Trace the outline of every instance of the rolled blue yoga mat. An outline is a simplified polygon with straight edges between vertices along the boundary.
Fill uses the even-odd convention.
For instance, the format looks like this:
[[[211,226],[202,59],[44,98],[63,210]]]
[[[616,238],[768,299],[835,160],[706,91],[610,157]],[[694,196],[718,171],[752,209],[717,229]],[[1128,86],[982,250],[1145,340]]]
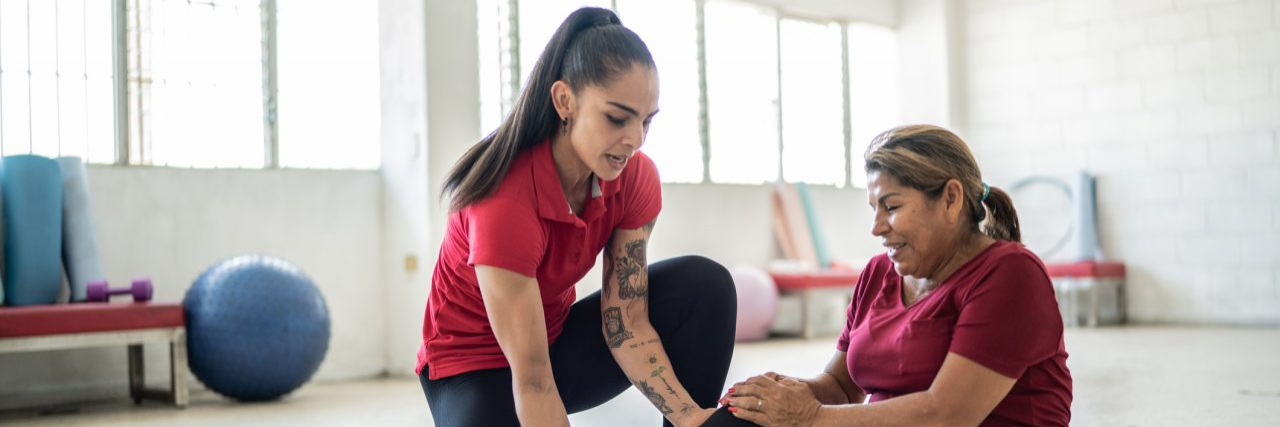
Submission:
[[[4,261],[4,229],[3,206],[3,188],[2,179],[0,179],[0,306],[5,305],[4,289],[3,280],[5,270]],[[0,159],[0,163],[2,163],[2,159]]]
[[[69,283],[70,297],[71,302],[86,301],[86,286],[89,281],[104,280],[92,216],[87,175],[85,165],[79,157],[62,157],[57,159],[61,172],[63,197],[62,210],[63,217],[62,226],[63,234],[62,257]]]
[[[7,304],[13,306],[47,304],[56,302],[60,289],[61,281],[62,208],[62,184],[60,168],[55,160],[31,155],[6,156],[0,164],[0,179],[3,215],[5,220],[4,247],[5,266],[4,285]]]

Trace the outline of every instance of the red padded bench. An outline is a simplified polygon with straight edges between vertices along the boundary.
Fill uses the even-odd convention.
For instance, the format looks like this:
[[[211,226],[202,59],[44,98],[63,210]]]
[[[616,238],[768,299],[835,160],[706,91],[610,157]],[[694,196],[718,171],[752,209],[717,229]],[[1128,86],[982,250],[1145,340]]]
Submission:
[[[7,353],[119,346],[127,346],[130,395],[137,404],[144,399],[164,401],[179,407],[187,407],[188,401],[186,339],[183,307],[179,304],[126,304],[84,303],[0,308],[0,353]],[[143,343],[167,343],[170,349],[170,391],[145,389]]]
[[[1127,322],[1127,293],[1125,284],[1126,272],[1125,264],[1114,261],[1081,261],[1072,263],[1045,263],[1046,268],[1053,281],[1064,323],[1067,327],[1082,326],[1094,327],[1107,324],[1122,324]]]
[[[816,331],[812,325],[811,298],[820,293],[838,293],[847,300],[851,298],[860,274],[860,270],[848,269],[822,269],[824,270],[797,272],[769,272],[770,276],[774,281],[780,293],[785,294],[798,293],[800,297],[801,311],[801,335],[805,338],[812,338]]]

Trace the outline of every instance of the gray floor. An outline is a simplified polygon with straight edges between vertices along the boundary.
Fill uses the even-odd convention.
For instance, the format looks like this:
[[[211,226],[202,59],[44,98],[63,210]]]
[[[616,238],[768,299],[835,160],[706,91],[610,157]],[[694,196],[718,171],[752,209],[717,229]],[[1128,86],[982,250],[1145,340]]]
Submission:
[[[1280,329],[1249,329],[1142,327],[1068,330],[1067,343],[1075,385],[1072,426],[1275,426],[1280,418]],[[178,410],[152,404],[135,407],[125,401],[104,402],[55,413],[8,412],[0,415],[0,424],[8,426],[105,426],[350,425],[354,426],[431,425],[430,418],[415,378],[393,378],[352,382],[311,384],[280,402],[248,405],[232,403],[208,393],[195,394],[190,409]],[[813,341],[779,340],[739,345],[730,377],[732,381],[767,370],[808,375],[824,364],[834,350],[831,337]],[[603,406],[571,417],[574,426],[658,426],[658,417],[639,394],[632,390]]]

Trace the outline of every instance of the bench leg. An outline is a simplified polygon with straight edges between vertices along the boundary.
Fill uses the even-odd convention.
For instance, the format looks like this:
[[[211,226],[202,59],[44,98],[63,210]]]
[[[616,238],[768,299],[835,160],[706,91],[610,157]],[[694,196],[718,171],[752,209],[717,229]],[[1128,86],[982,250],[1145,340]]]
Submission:
[[[815,334],[812,317],[812,303],[811,299],[812,293],[812,289],[806,289],[800,292],[801,304],[801,334],[804,339],[811,339]]]
[[[145,378],[145,369],[143,355],[143,346],[139,344],[128,345],[128,366],[130,395],[136,404],[140,404],[144,396]]]
[[[188,405],[189,401],[187,378],[187,360],[185,331],[179,331],[174,342],[170,344],[171,358],[171,382],[172,402],[176,407],[184,408]]]

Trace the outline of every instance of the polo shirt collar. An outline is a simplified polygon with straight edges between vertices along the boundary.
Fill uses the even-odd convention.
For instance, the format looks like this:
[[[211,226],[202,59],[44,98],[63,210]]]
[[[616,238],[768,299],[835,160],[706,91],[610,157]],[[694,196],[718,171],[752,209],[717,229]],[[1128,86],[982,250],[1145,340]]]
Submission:
[[[602,215],[606,210],[604,200],[618,192],[620,188],[618,180],[606,181],[597,177],[592,176],[592,197],[584,203],[583,210],[585,215],[581,218],[570,212],[568,203],[561,186],[552,151],[552,142],[548,139],[531,148],[534,185],[539,214],[541,218],[567,223],[588,222]]]

